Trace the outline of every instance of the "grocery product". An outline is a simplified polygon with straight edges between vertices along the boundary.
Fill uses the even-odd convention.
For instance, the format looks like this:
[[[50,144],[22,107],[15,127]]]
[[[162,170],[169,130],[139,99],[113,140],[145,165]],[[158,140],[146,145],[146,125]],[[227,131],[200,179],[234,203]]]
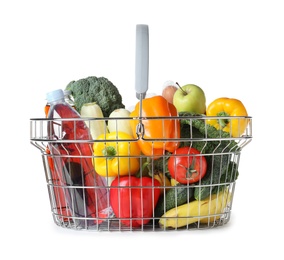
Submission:
[[[109,132],[108,131],[105,119],[104,119],[102,111],[100,107],[97,103],[93,102],[91,103],[85,103],[82,107],[80,112],[80,116],[84,118],[90,118],[94,120],[86,120],[85,122],[91,133],[92,139],[96,139],[99,135]]]
[[[139,157],[141,152],[137,143],[133,141],[133,137],[123,132],[111,132],[106,134],[101,134],[96,140],[93,146],[94,154],[93,164],[96,171],[100,175],[106,177],[114,177],[120,175],[131,175],[136,174],[140,167],[140,162]]]
[[[50,104],[50,110],[48,116],[49,121],[47,127],[49,143],[48,147],[54,164],[54,172],[53,181],[56,180],[58,186],[64,190],[67,203],[70,209],[74,223],[78,226],[85,226],[86,222],[82,218],[92,217],[96,219],[99,215],[99,212],[107,209],[107,190],[105,187],[105,180],[96,173],[93,167],[91,157],[93,153],[91,145],[82,140],[90,140],[90,132],[83,120],[80,116],[69,104],[64,101],[64,95],[61,89],[47,93],[47,99]],[[95,220],[94,223],[101,222]],[[88,221],[88,225],[93,224]]]
[[[173,103],[175,106],[178,112],[189,112],[194,113],[205,114],[206,110],[206,97],[204,92],[202,88],[194,84],[188,84],[178,88],[174,94],[173,99]]]
[[[70,96],[71,92],[68,90],[64,90],[64,98],[65,102],[69,104],[72,108],[75,108],[74,102]],[[50,104],[51,103],[47,102],[44,108],[44,111],[47,118],[48,114],[50,108]]]
[[[61,227],[74,229],[103,231],[184,230],[211,228],[224,225],[230,220],[231,211],[236,181],[239,175],[239,166],[241,150],[252,140],[251,120],[240,101],[225,98],[217,99],[206,108],[205,92],[197,85],[189,84],[180,87],[178,83],[167,81],[161,93],[154,94],[148,93],[148,64],[149,60],[148,27],[144,25],[138,25],[136,43],[135,91],[137,100],[133,109],[126,110],[118,89],[107,78],[93,76],[70,82],[66,88],[74,99],[75,109],[70,108],[62,98],[62,90],[58,90],[48,95],[48,102],[52,101],[48,119],[31,119],[31,143],[41,150],[52,212],[55,223]]]
[[[138,141],[138,144],[141,150],[144,155],[153,156],[157,157],[162,156],[165,152],[165,150],[172,152],[178,147],[179,143],[178,141],[169,142],[169,139],[179,138],[180,134],[180,127],[172,117],[177,116],[177,111],[173,104],[169,103],[164,97],[158,95],[153,97],[143,99],[141,104],[138,102],[135,107],[134,111],[131,112],[130,116],[134,118],[140,116],[145,117],[141,121],[144,127],[144,140],[140,138]],[[137,126],[139,123],[139,119],[130,121],[134,137],[136,136],[137,130]],[[159,139],[163,139],[167,142],[159,141],[155,141],[152,143],[146,139],[152,140]],[[148,120],[147,117],[154,117],[158,120]],[[142,110],[142,116],[139,111]],[[140,108],[140,104],[142,107],[142,109]]]
[[[116,216],[121,219],[120,222],[127,226],[134,227],[138,227],[146,224],[150,222],[153,215],[153,211],[158,201],[160,194],[160,185],[159,181],[150,177],[143,177],[141,178],[133,176],[124,176],[120,177],[116,177],[113,181],[111,185],[110,196],[110,203]]]
[[[99,105],[102,110],[104,117],[108,117],[112,111],[118,108],[123,108],[125,107],[122,101],[122,97],[119,92],[118,88],[110,81],[106,77],[102,77],[88,76],[90,77],[80,79],[75,81],[71,81],[65,88],[70,91],[75,103],[76,110],[80,113],[82,106],[87,103],[95,102]]]
[[[206,111],[206,115],[214,118],[209,118],[206,122],[211,125],[212,125],[217,129],[221,129],[231,134],[232,137],[237,137],[241,136],[244,132],[246,128],[249,121],[247,118],[239,118],[248,116],[246,108],[240,100],[233,98],[221,97],[223,98],[218,98],[212,101],[208,106]],[[236,117],[234,118],[228,118],[230,117]]]

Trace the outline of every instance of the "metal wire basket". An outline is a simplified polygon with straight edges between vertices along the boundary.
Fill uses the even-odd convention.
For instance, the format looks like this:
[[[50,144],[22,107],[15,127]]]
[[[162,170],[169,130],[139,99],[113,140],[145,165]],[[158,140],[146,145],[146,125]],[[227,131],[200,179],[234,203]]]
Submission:
[[[238,171],[241,151],[252,139],[252,117],[210,117],[211,120],[225,120],[232,123],[229,133],[210,126],[207,116],[195,116],[186,114],[168,117],[143,117],[141,104],[139,116],[122,118],[78,118],[48,119],[42,118],[30,120],[30,142],[41,151],[53,219],[58,226],[77,230],[114,231],[147,231],[184,230],[211,228],[226,224],[230,218],[236,180],[239,175]],[[148,69],[149,55],[148,26],[138,24],[136,34],[136,94],[142,105],[148,87]],[[102,139],[93,138],[91,134],[86,138],[78,138],[80,130],[79,125],[90,129],[93,124],[103,123],[105,127]],[[123,124],[131,123],[134,135],[121,136],[117,134],[123,119]],[[147,135],[147,126],[150,124],[161,132],[158,136]],[[166,129],[169,121],[176,128],[169,137]],[[110,123],[117,129],[111,137],[107,135]],[[142,143],[147,147],[147,151],[136,149]],[[177,154],[177,147],[187,149]],[[245,123],[246,129],[241,128]],[[68,127],[69,134],[65,133]],[[193,152],[195,148],[199,153]],[[182,159],[184,163],[177,162]],[[179,173],[183,173],[181,179]]]
[[[204,116],[181,116],[170,118],[177,124],[184,123],[186,133],[176,138],[145,138],[143,130],[144,123],[158,120],[162,127],[169,118],[110,118],[100,119],[96,118],[74,119],[30,119],[30,138],[31,144],[38,148],[41,152],[52,214],[54,221],[58,226],[78,230],[107,231],[158,231],[203,229],[221,226],[227,223],[230,219],[232,204],[239,166],[241,151],[252,139],[252,117],[227,117],[226,119],[240,122],[246,119],[247,125],[245,131],[235,138],[230,134],[217,129],[213,137],[210,132],[210,127],[207,123],[208,117]],[[132,138],[122,138],[117,136],[98,140],[91,137],[87,140],[65,139],[62,125],[66,122],[74,122],[74,135],[77,131],[75,121],[84,121],[87,127],[98,120],[104,120],[106,125],[111,121],[118,125],[121,120],[138,121],[136,136]],[[133,154],[129,148],[127,153],[112,155],[112,159],[117,159],[117,169],[127,168],[127,172],[122,176],[113,177],[108,163],[109,157],[105,155],[98,155],[93,148],[99,144],[103,146],[111,145],[116,148],[122,143],[137,145],[140,139],[154,149],[154,144],[158,142],[165,147],[167,142],[178,142],[179,147],[199,148],[200,154],[180,154],[170,153],[165,150],[157,157],[153,151],[152,155]],[[169,159],[174,160],[181,156],[189,159],[189,165],[201,160],[201,156],[205,157],[207,162],[206,176],[194,183],[178,184],[167,185],[166,179],[176,180],[169,173]],[[82,166],[83,160],[91,160],[95,170],[99,159],[105,161],[105,175],[100,185],[96,180],[92,186],[86,182],[86,178],[98,178],[94,175],[87,175]],[[88,214],[90,190],[98,195],[93,202],[96,208],[103,199],[105,208],[103,211],[95,210],[90,214]],[[57,128],[58,135],[56,141],[47,131],[49,124]],[[94,153],[85,155],[80,149],[80,144],[88,144]],[[138,160],[139,168],[134,173],[130,171],[132,164],[131,159]],[[58,149],[59,146],[64,148],[64,154],[55,154],[51,152],[54,148]],[[203,130],[196,132],[196,123],[204,126]],[[69,152],[70,145],[78,151],[77,155]],[[158,174],[160,178],[158,187],[156,184]],[[143,180],[147,174],[147,185]],[[136,178],[136,184],[132,181]],[[221,120],[217,117],[212,119]]]

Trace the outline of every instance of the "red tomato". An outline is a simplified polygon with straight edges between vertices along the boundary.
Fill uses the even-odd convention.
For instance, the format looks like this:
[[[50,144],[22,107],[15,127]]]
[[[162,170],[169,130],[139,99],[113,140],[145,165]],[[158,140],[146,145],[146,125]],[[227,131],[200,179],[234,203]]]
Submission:
[[[182,147],[175,150],[175,151],[169,159],[168,164],[168,168],[171,175],[174,179],[180,183],[184,184],[188,184],[195,183],[202,179],[206,173],[207,169],[207,162],[204,156],[202,156],[198,150],[194,148],[186,147]]]

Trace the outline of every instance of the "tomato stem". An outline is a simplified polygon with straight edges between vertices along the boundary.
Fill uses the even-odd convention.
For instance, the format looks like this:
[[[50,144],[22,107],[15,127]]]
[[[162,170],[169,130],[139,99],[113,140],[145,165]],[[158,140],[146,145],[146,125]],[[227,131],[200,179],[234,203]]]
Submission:
[[[195,156],[194,156],[191,163],[189,167],[187,167],[181,164],[180,166],[184,167],[186,170],[186,175],[185,175],[187,180],[190,180],[191,179],[193,174],[198,172],[197,171],[195,168],[196,164],[196,160]]]

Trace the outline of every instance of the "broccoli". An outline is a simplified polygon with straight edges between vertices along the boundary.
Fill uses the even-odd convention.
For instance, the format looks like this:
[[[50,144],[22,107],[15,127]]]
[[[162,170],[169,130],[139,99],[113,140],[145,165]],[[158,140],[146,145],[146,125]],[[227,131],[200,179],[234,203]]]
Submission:
[[[198,129],[198,128],[192,126],[190,120],[183,119],[181,120],[180,129],[180,137],[188,139],[188,141],[184,141],[180,143],[180,147],[186,146],[190,146],[198,150],[202,153],[208,153],[212,152],[215,148],[215,145],[211,143],[213,142],[208,142],[202,141],[205,137],[205,135],[201,133]]]
[[[193,114],[185,112],[179,113],[181,130],[180,137],[186,141],[180,141],[180,147],[187,146],[193,147],[198,150],[205,155],[209,166],[212,158],[214,156],[214,161],[211,166],[207,170],[207,174],[209,180],[211,173],[215,175],[219,175],[223,168],[227,166],[228,162],[231,158],[231,153],[239,150],[238,144],[233,140],[227,140],[230,138],[230,134],[222,130],[218,130],[213,126],[206,124],[206,122],[202,115]],[[168,174],[168,160],[170,157],[171,153],[167,153],[159,159],[152,160],[148,165],[155,170],[159,170],[165,172],[163,173]]]
[[[226,186],[217,184],[229,183],[234,181],[238,178],[237,164],[231,161],[232,156],[231,155],[232,152],[238,152],[239,148],[237,142],[228,139],[231,137],[229,133],[222,130],[218,130],[213,126],[207,124],[202,115],[198,115],[184,112],[178,114],[181,118],[181,137],[198,138],[196,142],[192,142],[192,146],[200,150],[206,157],[208,168],[205,177],[201,179],[200,186],[196,187],[194,193],[195,200],[200,200],[204,199],[210,195],[216,193]],[[207,141],[202,141],[203,139]]]
[[[214,162],[212,158],[208,160],[208,166],[207,172],[205,177],[201,179],[200,186],[195,187],[194,192],[194,198],[197,200],[202,200],[207,198],[211,194],[215,194],[222,190],[230,184],[237,180],[239,174],[238,170],[238,166],[235,162],[231,161],[228,155],[214,155]]]
[[[207,124],[203,118],[202,120],[202,115],[192,114],[186,112],[182,112],[178,114],[181,118],[180,122],[181,124],[181,137],[193,138],[203,138],[207,141],[199,141],[193,142],[193,146],[203,153],[212,153],[216,147],[220,147],[226,148],[231,150],[229,151],[235,151],[239,149],[237,143],[233,140],[229,140],[230,136],[231,137],[229,133],[222,130],[217,130],[214,126]]]
[[[110,81],[106,78],[102,77],[89,76],[89,77],[77,80],[78,81],[72,81],[67,85],[66,90],[69,90],[71,92],[71,96],[73,97],[76,110],[80,113],[82,106],[86,103],[96,102],[100,107],[103,113],[104,117],[109,117],[112,111],[119,108],[125,108],[125,106],[122,102],[122,97],[119,92],[116,86]]]

